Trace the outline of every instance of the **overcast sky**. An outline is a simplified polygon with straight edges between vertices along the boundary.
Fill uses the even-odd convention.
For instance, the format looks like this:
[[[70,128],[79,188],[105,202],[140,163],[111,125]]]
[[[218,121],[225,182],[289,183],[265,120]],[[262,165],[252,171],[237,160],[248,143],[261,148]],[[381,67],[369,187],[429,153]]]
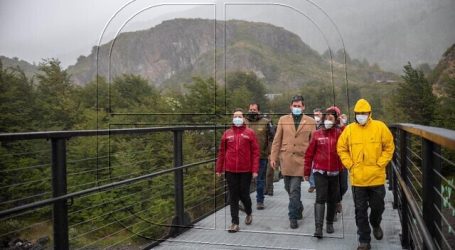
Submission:
[[[0,0],[0,54],[9,57],[17,57],[32,63],[38,63],[45,58],[58,58],[64,67],[75,64],[78,56],[89,54],[93,46],[97,44],[104,27],[116,12],[129,3],[114,20],[119,21],[108,27],[120,27],[129,18],[134,17],[124,30],[131,26],[131,30],[149,28],[166,19],[191,15],[204,18],[214,18],[213,6],[199,6],[199,11],[195,11],[194,6],[184,5],[179,6],[171,5],[143,11],[147,7],[161,3],[217,3],[221,6],[226,1],[218,0],[179,1],[175,0],[13,0]],[[383,62],[382,66],[387,66],[387,61],[396,53],[391,49],[400,49],[402,58],[398,58],[398,65],[411,61],[436,63],[446,48],[455,42],[455,14],[455,0],[336,0],[258,0],[256,2],[286,3],[303,9],[304,13],[317,21],[327,35],[337,35],[335,30],[329,30],[331,25],[324,16],[319,20],[313,13],[324,14],[307,3],[314,2],[327,12],[337,24],[344,38],[348,52],[355,56],[371,58],[375,61]],[[304,41],[320,52],[326,50],[321,44],[322,34],[314,30],[315,24],[305,26],[304,19],[308,22],[308,18],[293,19],[294,12],[282,6],[272,8],[264,7],[231,6],[231,12],[227,11],[226,15],[230,18],[265,21],[288,29],[300,35]],[[401,39],[388,35],[387,40],[381,41],[373,34],[388,32],[387,24],[391,27],[401,26],[402,30],[394,28],[393,32]],[[107,42],[118,30],[108,29],[102,43]],[[223,15],[222,8],[217,8],[217,19]],[[256,0],[237,0],[233,2],[255,2]],[[412,57],[419,54],[419,58]],[[439,39],[435,44],[435,38]],[[369,42],[362,44],[364,40]],[[283,10],[281,15],[279,9]],[[138,13],[142,15],[133,16]]]

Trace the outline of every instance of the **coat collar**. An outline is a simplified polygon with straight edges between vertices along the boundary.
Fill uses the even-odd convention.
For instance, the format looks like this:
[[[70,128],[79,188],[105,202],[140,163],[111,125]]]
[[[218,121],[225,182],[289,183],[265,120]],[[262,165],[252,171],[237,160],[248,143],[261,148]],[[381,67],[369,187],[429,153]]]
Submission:
[[[306,116],[303,113],[298,127],[296,131],[294,124],[294,119],[292,114],[289,114],[288,116],[288,120],[289,118],[290,120],[289,124],[292,124],[292,128],[295,132],[295,134],[299,133],[300,131],[307,122]],[[287,121],[286,123],[288,123]]]

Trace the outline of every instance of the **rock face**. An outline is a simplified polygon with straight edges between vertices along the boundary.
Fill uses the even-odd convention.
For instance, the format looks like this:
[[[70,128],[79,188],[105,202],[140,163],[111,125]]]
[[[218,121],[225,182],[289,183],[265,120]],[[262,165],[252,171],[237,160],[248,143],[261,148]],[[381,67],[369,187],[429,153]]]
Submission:
[[[315,73],[310,74],[316,67],[320,71],[322,66],[329,67],[319,54],[303,43],[298,36],[282,28],[267,24],[242,21],[229,21],[225,22],[200,19],[175,19],[169,21],[165,21],[151,29],[133,32],[122,33],[114,40],[101,46],[97,55],[97,47],[93,48],[92,52],[88,57],[81,56],[75,65],[68,68],[74,82],[78,84],[84,84],[94,79],[98,67],[99,74],[112,78],[125,73],[130,74],[137,74],[149,79],[152,84],[159,86],[167,82],[173,83],[189,79],[194,75],[214,76],[216,71],[218,80],[222,80],[225,66],[227,71],[238,70],[253,71],[267,83],[286,82],[303,82],[312,80]]]
[[[455,79],[455,45],[454,43],[451,47],[446,50],[438,64],[435,68],[430,78],[430,82],[437,86],[442,84],[449,79]]]

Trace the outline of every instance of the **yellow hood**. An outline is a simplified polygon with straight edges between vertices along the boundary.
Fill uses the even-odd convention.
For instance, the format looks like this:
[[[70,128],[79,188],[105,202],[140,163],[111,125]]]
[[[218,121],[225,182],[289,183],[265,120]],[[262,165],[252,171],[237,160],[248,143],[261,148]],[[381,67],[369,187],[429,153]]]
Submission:
[[[354,112],[358,113],[361,112],[371,112],[372,110],[370,105],[367,100],[363,99],[359,99],[356,104],[354,108]]]

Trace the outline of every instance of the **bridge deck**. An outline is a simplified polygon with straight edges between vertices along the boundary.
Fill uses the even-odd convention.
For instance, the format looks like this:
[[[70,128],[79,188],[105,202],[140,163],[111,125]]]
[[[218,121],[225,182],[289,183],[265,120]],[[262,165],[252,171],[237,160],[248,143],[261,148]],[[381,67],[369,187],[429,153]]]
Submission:
[[[253,205],[253,223],[248,226],[244,224],[245,213],[240,213],[240,233],[229,233],[225,230],[230,224],[230,215],[228,206],[211,215],[198,223],[191,229],[175,238],[171,238],[157,246],[158,249],[253,249],[261,248],[276,249],[357,249],[357,239],[353,201],[350,190],[345,194],[343,202],[343,214],[338,216],[338,221],[334,223],[335,233],[330,235],[324,232],[324,239],[318,239],[312,236],[314,229],[314,214],[313,205],[315,198],[315,193],[307,193],[308,182],[302,183],[302,198],[304,205],[304,219],[300,220],[298,229],[290,229],[287,214],[288,197],[282,181],[275,183],[275,191],[274,196],[265,196],[265,210],[256,210],[255,193],[251,194]],[[391,192],[387,190],[385,211],[383,215],[382,227],[384,232],[384,238],[379,241],[372,236],[372,249],[401,249],[400,238],[401,227],[397,210],[393,210],[392,205],[393,198]]]

